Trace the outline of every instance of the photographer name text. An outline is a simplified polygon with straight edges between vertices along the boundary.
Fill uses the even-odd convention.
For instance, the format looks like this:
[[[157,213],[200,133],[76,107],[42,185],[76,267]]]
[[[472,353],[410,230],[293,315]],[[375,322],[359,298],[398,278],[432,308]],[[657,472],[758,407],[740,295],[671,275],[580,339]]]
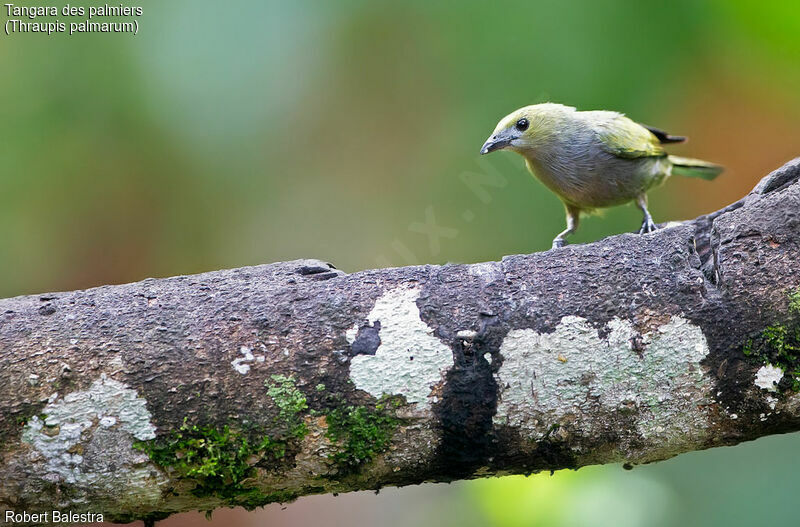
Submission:
[[[37,513],[30,513],[26,511],[19,512],[11,510],[6,510],[4,514],[4,519],[7,524],[21,523],[22,524],[47,524],[70,523],[99,523],[104,521],[102,513],[77,513],[70,511],[60,511],[56,510]]]

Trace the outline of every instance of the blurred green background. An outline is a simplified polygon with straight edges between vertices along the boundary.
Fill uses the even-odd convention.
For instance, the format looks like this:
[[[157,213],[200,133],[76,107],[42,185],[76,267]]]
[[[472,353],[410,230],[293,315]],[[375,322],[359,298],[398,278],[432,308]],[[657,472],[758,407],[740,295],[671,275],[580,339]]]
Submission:
[[[683,219],[714,210],[741,197],[767,172],[800,153],[800,3],[781,1],[554,1],[496,2],[256,1],[221,2],[175,0],[144,2],[139,35],[0,35],[0,297],[69,289],[306,257],[325,259],[349,272],[379,266],[496,260],[507,254],[545,250],[564,223],[560,202],[524,171],[521,158],[506,152],[480,159],[477,151],[500,117],[520,106],[550,100],[589,109],[612,109],[692,139],[671,151],[723,163],[729,170],[714,183],[675,178],[649,196],[656,221]],[[215,524],[269,525],[492,525],[497,527],[583,525],[746,525],[769,522],[795,523],[794,497],[800,484],[799,437],[783,435],[732,448],[693,453],[626,473],[617,465],[527,478],[509,478],[346,495],[302,498],[283,511],[277,504],[259,512],[219,511]],[[635,207],[621,207],[584,222],[576,243],[638,228],[640,217]],[[182,515],[163,522],[167,527],[200,522],[198,515]],[[444,230],[433,243],[425,233],[432,224]],[[476,173],[493,184],[470,188]]]

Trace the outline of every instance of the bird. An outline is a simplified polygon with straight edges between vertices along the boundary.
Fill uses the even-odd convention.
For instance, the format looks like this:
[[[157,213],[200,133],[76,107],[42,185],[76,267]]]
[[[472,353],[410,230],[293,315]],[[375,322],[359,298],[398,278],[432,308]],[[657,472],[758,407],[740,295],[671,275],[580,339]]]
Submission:
[[[647,207],[647,192],[662,183],[672,174],[712,180],[724,170],[721,165],[700,160],[667,154],[662,145],[683,142],[687,137],[671,135],[660,129],[638,123],[618,112],[605,110],[579,111],[574,107],[553,103],[543,103],[523,107],[502,118],[480,150],[481,155],[500,150],[510,150],[522,155],[529,171],[562,200],[566,211],[566,229],[557,235],[552,242],[552,249],[564,247],[567,237],[577,231],[581,214],[591,213],[598,209],[634,202],[644,215],[639,234],[647,234],[658,229]]]

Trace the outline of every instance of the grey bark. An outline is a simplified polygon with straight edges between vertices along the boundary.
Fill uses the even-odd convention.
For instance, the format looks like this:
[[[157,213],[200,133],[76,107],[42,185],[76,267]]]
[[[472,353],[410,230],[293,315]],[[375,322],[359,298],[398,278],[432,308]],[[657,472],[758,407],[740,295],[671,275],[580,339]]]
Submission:
[[[645,235],[623,234],[592,243],[472,265],[416,266],[346,274],[321,261],[303,260],[91,289],[0,300],[0,502],[9,510],[95,512],[117,521],[161,517],[172,512],[289,500],[300,495],[578,467],[598,463],[646,463],[688,451],[736,443],[765,435],[800,430],[800,397],[794,390],[790,349],[777,350],[763,330],[798,331],[800,306],[790,298],[800,285],[800,162],[798,158],[768,176],[746,198],[717,212]],[[222,442],[237,448],[248,442],[246,459],[220,462],[211,474],[196,474],[214,432],[230,436]],[[179,435],[208,443],[181,446]]]

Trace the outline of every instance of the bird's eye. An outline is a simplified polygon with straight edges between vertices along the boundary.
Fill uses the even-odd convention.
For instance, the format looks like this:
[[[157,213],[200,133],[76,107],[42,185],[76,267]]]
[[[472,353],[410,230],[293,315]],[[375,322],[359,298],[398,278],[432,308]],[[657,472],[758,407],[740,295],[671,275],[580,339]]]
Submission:
[[[524,131],[527,130],[529,126],[529,122],[526,118],[522,118],[517,121],[515,125],[516,129],[520,131]]]

